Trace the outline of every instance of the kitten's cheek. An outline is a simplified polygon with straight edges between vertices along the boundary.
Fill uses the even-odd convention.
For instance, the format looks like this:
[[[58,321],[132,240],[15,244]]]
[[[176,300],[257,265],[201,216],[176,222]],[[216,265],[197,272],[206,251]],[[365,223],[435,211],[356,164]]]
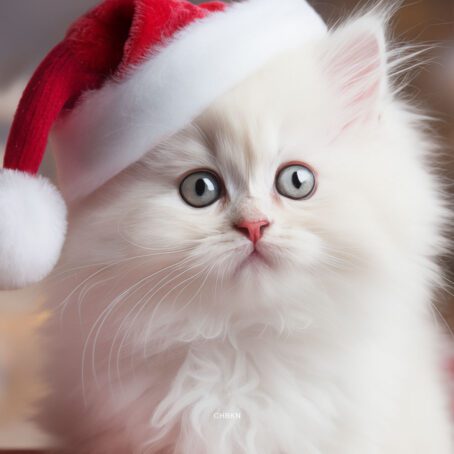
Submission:
[[[296,238],[291,241],[293,245],[290,250],[285,248],[278,249],[282,257],[282,262],[286,262],[292,265],[292,268],[296,268],[297,270],[305,272],[323,268],[325,265],[323,256],[327,254],[323,252],[327,250],[320,239],[312,235],[308,235],[304,238]]]

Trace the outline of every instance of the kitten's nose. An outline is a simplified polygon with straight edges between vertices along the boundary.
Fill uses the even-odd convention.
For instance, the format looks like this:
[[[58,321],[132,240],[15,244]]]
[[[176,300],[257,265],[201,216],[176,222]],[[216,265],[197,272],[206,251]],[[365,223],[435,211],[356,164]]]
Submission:
[[[262,238],[264,230],[270,225],[269,221],[265,219],[260,220],[242,220],[235,224],[235,228],[240,232],[247,236],[251,241],[255,244]]]

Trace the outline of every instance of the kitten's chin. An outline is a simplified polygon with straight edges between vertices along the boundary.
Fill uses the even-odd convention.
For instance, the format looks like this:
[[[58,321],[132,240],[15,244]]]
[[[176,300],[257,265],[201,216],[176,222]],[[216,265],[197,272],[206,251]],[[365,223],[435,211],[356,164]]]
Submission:
[[[256,274],[261,274],[265,270],[273,270],[274,265],[271,259],[267,253],[259,245],[255,246],[251,245],[246,252],[239,257],[237,265],[234,272],[234,277],[246,274],[249,276]]]

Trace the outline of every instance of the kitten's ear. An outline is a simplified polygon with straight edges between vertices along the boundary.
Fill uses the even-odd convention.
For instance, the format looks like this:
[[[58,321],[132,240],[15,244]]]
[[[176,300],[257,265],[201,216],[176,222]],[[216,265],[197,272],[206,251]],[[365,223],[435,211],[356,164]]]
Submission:
[[[329,84],[334,88],[333,95],[339,101],[342,112],[343,124],[341,128],[345,128],[352,124],[378,118],[380,102],[386,93],[388,87],[387,58],[384,24],[384,19],[379,16],[366,16],[355,20],[332,32],[325,42],[323,51],[323,70],[328,78]]]

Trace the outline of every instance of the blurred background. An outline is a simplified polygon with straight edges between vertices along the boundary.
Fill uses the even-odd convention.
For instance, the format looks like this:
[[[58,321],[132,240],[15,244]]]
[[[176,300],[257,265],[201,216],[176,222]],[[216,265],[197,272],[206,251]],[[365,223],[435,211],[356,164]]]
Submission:
[[[403,0],[391,26],[392,34],[396,42],[423,44],[429,49],[423,60],[427,61],[415,74],[405,94],[437,119],[433,124],[435,134],[439,136],[443,151],[439,162],[440,171],[451,185],[454,180],[454,0]],[[33,401],[43,390],[36,375],[40,357],[34,332],[46,316],[35,309],[34,295],[22,292],[0,293],[0,447],[32,447],[45,445],[48,441],[25,420],[32,413]],[[22,90],[32,71],[52,46],[62,38],[68,25],[88,8],[96,4],[98,0],[0,0],[0,158],[3,151],[13,114]],[[362,0],[309,0],[330,24],[371,3]],[[448,323],[454,326],[454,309],[453,287],[439,296],[439,307]],[[447,257],[446,268],[449,276],[453,276],[454,262]],[[43,172],[52,176],[52,165],[50,159],[43,165]]]

